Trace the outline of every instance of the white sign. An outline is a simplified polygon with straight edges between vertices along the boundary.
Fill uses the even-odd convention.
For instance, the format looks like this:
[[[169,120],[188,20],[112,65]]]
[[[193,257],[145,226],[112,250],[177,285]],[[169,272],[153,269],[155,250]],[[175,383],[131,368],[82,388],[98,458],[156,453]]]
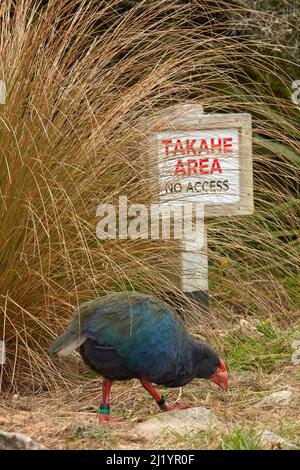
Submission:
[[[239,173],[239,135],[237,127],[232,129],[210,130],[198,130],[178,133],[170,132],[162,132],[157,134],[157,140],[159,160],[158,164],[159,170],[160,198],[161,202],[197,202],[203,204],[216,205],[239,202],[240,196]]]

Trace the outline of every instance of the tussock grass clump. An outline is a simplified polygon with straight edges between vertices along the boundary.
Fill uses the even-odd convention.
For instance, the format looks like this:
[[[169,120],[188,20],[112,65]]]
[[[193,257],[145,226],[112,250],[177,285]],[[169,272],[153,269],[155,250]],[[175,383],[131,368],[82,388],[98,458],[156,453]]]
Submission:
[[[219,325],[235,322],[236,315],[263,316],[284,327],[289,327],[295,313],[295,279],[299,257],[298,237],[299,211],[297,188],[299,173],[299,112],[290,99],[291,82],[296,78],[297,65],[290,63],[289,71],[279,53],[275,61],[272,46],[259,40],[232,34],[232,18],[243,14],[242,6],[218,1],[204,2],[165,1],[111,2],[52,0],[47,2],[3,0],[0,9],[0,77],[6,80],[8,91],[7,104],[0,109],[0,286],[0,336],[6,340],[8,360],[1,370],[0,384],[7,390],[52,388],[63,381],[67,386],[77,381],[76,368],[61,373],[46,353],[50,340],[64,328],[74,307],[86,300],[114,290],[136,289],[166,297],[166,291],[179,292],[168,273],[158,268],[166,258],[173,259],[176,271],[176,243],[157,243],[150,240],[98,240],[96,236],[96,208],[99,203],[117,203],[119,195],[126,195],[131,202],[149,202],[155,192],[149,189],[141,171],[149,169],[140,154],[137,143],[144,136],[139,126],[141,121],[167,106],[189,100],[202,104],[206,112],[251,112],[254,120],[254,175],[256,210],[253,216],[209,221],[210,276],[213,311]],[[197,312],[191,310],[190,317],[197,321]]]
[[[244,429],[237,428],[229,435],[223,437],[221,446],[222,450],[263,450],[263,446],[260,442],[260,435],[258,435],[255,429],[251,429],[247,431],[243,430]]]

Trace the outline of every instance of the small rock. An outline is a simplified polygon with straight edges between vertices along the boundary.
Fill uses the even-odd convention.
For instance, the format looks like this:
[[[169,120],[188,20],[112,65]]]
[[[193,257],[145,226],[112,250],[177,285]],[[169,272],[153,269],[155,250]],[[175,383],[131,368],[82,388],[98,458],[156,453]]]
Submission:
[[[258,402],[256,406],[263,407],[285,406],[289,405],[292,400],[293,398],[294,400],[294,393],[290,391],[286,390],[276,392],[266,397]]]
[[[269,448],[270,449],[297,449],[297,447],[295,444],[291,443],[280,436],[277,435],[272,432],[266,430],[261,434],[260,441],[264,446]]]
[[[23,434],[19,433],[15,433],[0,431],[0,450],[47,450],[47,448],[41,444],[33,440],[30,436]]]
[[[192,432],[209,430],[217,426],[218,422],[214,415],[208,409],[201,407],[197,407],[184,410],[176,410],[158,415],[158,416],[138,424],[133,428],[133,434],[138,437],[144,439],[152,439],[164,433],[175,434],[182,436]]]

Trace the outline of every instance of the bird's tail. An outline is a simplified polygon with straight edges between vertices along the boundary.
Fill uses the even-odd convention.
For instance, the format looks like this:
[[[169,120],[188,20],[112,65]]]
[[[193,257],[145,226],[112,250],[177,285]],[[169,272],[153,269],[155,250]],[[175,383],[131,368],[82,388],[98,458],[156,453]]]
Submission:
[[[87,337],[81,333],[70,331],[72,330],[67,330],[52,343],[49,348],[49,354],[57,354],[60,356],[65,356],[76,350],[80,345],[84,343]]]

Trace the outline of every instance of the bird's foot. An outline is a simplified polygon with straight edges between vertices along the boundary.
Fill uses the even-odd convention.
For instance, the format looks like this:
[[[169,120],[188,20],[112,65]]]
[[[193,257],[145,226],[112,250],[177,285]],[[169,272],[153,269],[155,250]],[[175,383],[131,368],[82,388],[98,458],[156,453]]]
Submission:
[[[99,414],[98,417],[99,423],[106,424],[110,424],[110,425],[122,423],[124,421],[120,418],[111,418],[109,415],[105,414]]]

